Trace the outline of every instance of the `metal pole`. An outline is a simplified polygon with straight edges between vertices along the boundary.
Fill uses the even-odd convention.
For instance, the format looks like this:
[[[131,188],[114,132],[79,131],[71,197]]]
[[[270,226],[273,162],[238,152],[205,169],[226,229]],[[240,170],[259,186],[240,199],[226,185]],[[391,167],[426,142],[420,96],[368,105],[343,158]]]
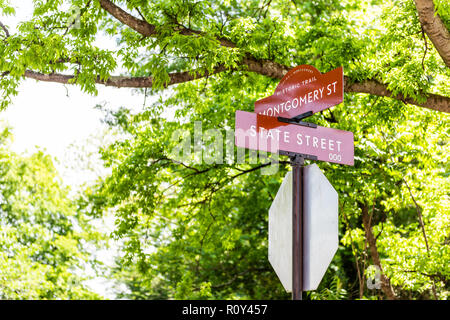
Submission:
[[[293,260],[292,263],[292,300],[302,300],[303,278],[303,173],[304,157],[295,156],[291,158],[291,162],[293,173],[293,206],[292,225],[293,229],[292,256]]]

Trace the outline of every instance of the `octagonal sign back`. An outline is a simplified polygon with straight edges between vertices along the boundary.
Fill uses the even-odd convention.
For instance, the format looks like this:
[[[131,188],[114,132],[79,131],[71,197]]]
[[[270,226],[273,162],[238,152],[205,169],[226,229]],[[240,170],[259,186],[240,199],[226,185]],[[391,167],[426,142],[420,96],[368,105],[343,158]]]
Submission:
[[[303,291],[314,290],[318,287],[338,247],[338,194],[316,164],[304,167],[303,176],[303,198],[304,202],[303,211],[303,220],[304,224],[303,235],[303,253],[304,257],[303,266]],[[269,260],[286,291],[292,292],[292,174],[290,170],[286,175],[274,200],[269,211]]]

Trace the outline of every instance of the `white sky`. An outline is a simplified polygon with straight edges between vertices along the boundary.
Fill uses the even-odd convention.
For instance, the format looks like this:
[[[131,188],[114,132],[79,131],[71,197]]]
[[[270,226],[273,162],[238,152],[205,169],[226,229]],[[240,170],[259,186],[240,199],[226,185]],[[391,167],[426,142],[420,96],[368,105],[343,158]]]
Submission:
[[[18,96],[14,97],[12,105],[5,111],[0,114],[2,119],[7,121],[13,128],[14,140],[13,149],[18,152],[31,151],[36,146],[44,147],[49,154],[59,158],[63,156],[66,149],[71,143],[81,142],[104,128],[100,120],[103,116],[102,112],[94,107],[98,104],[106,104],[110,108],[116,109],[121,106],[133,109],[137,109],[142,107],[144,96],[125,88],[108,88],[99,85],[98,96],[92,96],[82,92],[77,86],[42,82],[27,79],[20,86]]]
[[[121,89],[106,87],[98,85],[98,97],[83,93],[77,86],[40,82],[30,79],[26,79],[19,88],[19,95],[14,98],[13,103],[6,111],[0,114],[0,119],[6,120],[12,126],[15,139],[13,147],[13,151],[22,152],[27,150],[31,151],[36,146],[44,147],[48,153],[55,157],[62,158],[65,148],[73,142],[79,142],[102,129],[100,121],[102,115],[101,111],[94,109],[94,105],[106,103],[108,107],[115,109],[122,106],[133,109],[141,108],[143,101],[143,95],[137,94],[131,89],[121,88]],[[16,10],[16,15],[4,17],[0,15],[1,21],[8,26],[10,33],[14,33],[19,22],[29,19],[32,15],[32,0],[11,1]],[[101,36],[94,44],[102,48],[115,48],[115,40]]]
[[[62,161],[57,167],[65,182],[76,187],[85,182],[92,181],[94,177],[89,172],[72,170],[66,168],[74,165],[66,162],[75,159],[69,154],[74,149],[69,147],[74,144],[85,148],[87,138],[101,134],[104,127],[100,120],[103,115],[101,111],[93,108],[98,104],[106,104],[107,108],[116,109],[122,106],[135,110],[142,108],[144,98],[142,94],[137,94],[131,89],[121,88],[121,89],[98,86],[98,95],[94,96],[84,93],[76,86],[48,83],[27,79],[20,86],[18,96],[13,98],[13,102],[6,111],[0,112],[0,122],[5,121],[11,127],[14,138],[12,149],[17,152],[34,152],[37,146],[48,154]],[[32,1],[28,0],[11,1],[16,8],[16,17],[0,17],[0,21],[9,27],[10,33],[14,33],[16,24],[31,17]],[[90,282],[91,287],[97,292],[108,298],[114,298],[109,289],[110,284],[102,278]],[[112,251],[102,251],[97,253],[99,257],[107,263],[112,263]],[[100,38],[97,42],[103,47],[109,47],[115,43],[112,39]],[[111,219],[108,219],[106,228],[111,229]]]

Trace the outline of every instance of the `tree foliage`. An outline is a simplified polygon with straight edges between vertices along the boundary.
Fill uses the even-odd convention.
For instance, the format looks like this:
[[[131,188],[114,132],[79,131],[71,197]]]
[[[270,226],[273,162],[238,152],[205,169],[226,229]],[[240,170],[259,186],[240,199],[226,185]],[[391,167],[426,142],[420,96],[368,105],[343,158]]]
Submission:
[[[99,233],[88,225],[86,217],[76,210],[74,202],[70,201],[67,193],[55,171],[51,158],[40,151],[28,156],[21,156],[9,150],[10,133],[5,128],[0,135],[0,299],[96,299],[101,298],[85,286],[83,282],[87,277],[82,273],[87,264],[93,262],[85,247],[86,243],[99,239]]]
[[[122,295],[133,298],[256,299],[281,299],[288,298],[267,260],[267,211],[289,166],[288,159],[280,158],[279,170],[273,175],[263,175],[264,160],[240,164],[230,160],[219,164],[205,160],[215,154],[207,140],[198,145],[203,151],[182,163],[170,153],[181,141],[173,138],[176,130],[183,129],[194,138],[196,121],[201,121],[202,130],[221,129],[226,148],[226,130],[233,129],[235,110],[253,111],[255,101],[272,94],[279,79],[292,67],[303,64],[313,65],[323,73],[343,65],[345,73],[345,103],[307,119],[320,125],[354,132],[355,141],[355,167],[320,163],[321,168],[338,192],[340,199],[340,247],[319,289],[309,294],[310,299],[381,298],[447,299],[449,292],[449,268],[448,125],[450,68],[419,20],[415,2],[411,0],[374,1],[334,0],[294,1],[198,1],[182,0],[160,1],[70,1],[80,8],[80,28],[67,27],[68,12],[61,9],[61,1],[35,1],[33,19],[21,24],[15,34],[4,32],[4,41],[0,43],[3,101],[5,106],[22,78],[77,84],[90,93],[96,93],[96,84],[124,87],[146,88],[145,94],[159,95],[159,101],[147,104],[141,113],[133,114],[126,108],[108,114],[106,120],[123,138],[101,150],[105,165],[112,168],[112,174],[86,193],[84,199],[95,216],[113,208],[116,215],[116,228],[112,237],[124,240],[123,255],[113,273],[119,282],[126,282],[129,290]],[[382,290],[369,290],[366,285],[369,265],[377,265],[382,271]],[[439,19],[448,28],[448,7],[444,1],[434,1]],[[117,41],[117,48],[99,48],[94,42],[103,33]],[[0,5],[4,12],[11,11],[3,0]]]

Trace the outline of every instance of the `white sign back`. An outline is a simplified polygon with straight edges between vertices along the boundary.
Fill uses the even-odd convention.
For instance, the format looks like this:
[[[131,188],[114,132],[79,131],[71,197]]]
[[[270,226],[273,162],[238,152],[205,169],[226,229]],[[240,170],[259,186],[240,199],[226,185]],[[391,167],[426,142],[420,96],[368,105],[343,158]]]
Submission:
[[[303,291],[314,290],[318,287],[338,247],[338,194],[316,164],[304,167],[303,174],[303,221],[304,225],[303,232]],[[286,175],[274,200],[269,211],[269,260],[287,293],[292,291],[292,174],[290,170]]]

